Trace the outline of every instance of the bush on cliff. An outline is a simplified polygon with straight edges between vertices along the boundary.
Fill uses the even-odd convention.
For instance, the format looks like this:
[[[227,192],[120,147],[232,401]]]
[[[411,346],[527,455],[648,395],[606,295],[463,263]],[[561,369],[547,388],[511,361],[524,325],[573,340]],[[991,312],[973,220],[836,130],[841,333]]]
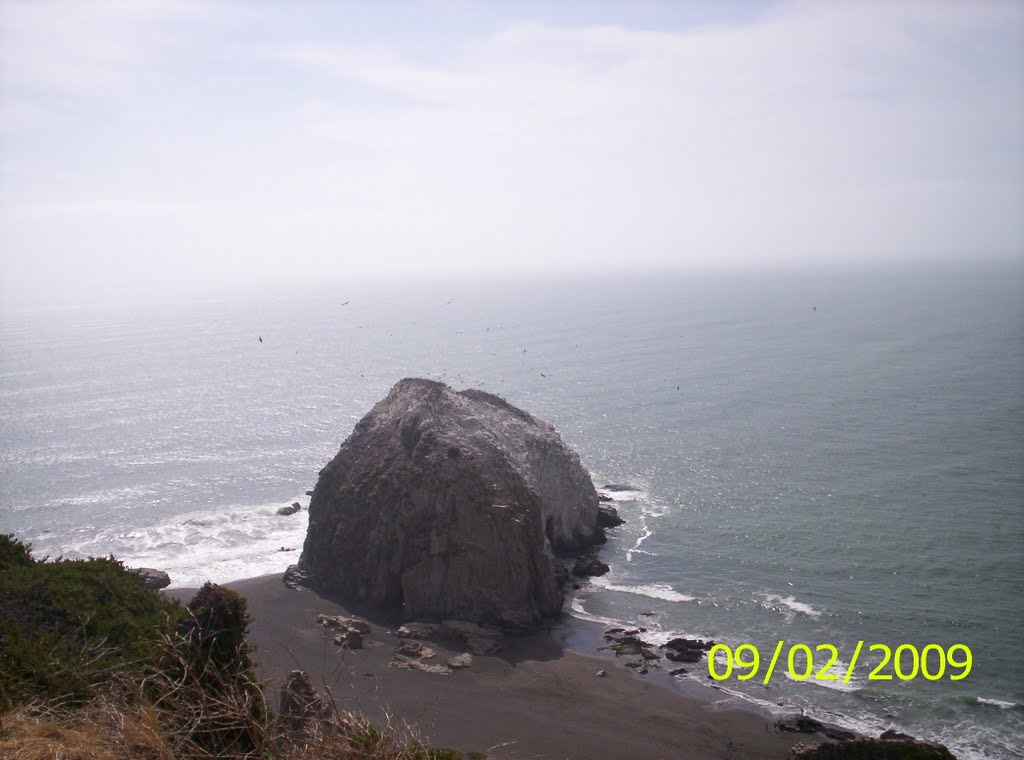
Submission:
[[[409,729],[375,729],[360,715],[336,711],[311,731],[295,733],[268,710],[265,686],[257,680],[252,649],[246,639],[249,618],[244,597],[208,582],[185,608],[146,588],[141,579],[114,559],[34,561],[29,547],[11,536],[0,536],[0,756],[31,760],[62,758],[75,760],[182,760],[218,758],[261,760],[454,760],[484,757],[425,747]]]
[[[245,598],[226,588],[207,581],[187,605],[189,618],[182,623],[181,627],[192,648],[191,657],[194,662],[204,668],[209,667],[220,673],[228,675],[241,674],[252,676],[256,669],[251,657],[252,650],[245,637],[251,620],[247,613]]]
[[[269,742],[268,713],[262,687],[258,680],[246,634],[250,622],[244,597],[219,585],[207,582],[187,605],[187,615],[174,633],[163,637],[160,642],[163,652],[156,671],[147,680],[148,696],[164,705],[165,719],[176,736],[186,736],[189,749],[217,757],[263,756],[263,747]]]
[[[94,681],[105,679],[109,673],[128,668],[137,669],[156,662],[160,653],[154,643],[157,634],[185,619],[181,606],[147,589],[140,578],[113,558],[43,562],[32,559],[29,546],[6,534],[0,537],[0,709],[32,699],[54,699],[76,701],[86,698]]]

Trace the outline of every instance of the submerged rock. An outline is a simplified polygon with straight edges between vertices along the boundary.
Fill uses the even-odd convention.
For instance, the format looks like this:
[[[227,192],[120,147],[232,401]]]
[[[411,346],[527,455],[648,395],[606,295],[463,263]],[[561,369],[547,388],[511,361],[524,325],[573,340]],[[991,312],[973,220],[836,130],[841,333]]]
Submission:
[[[301,510],[301,506],[299,502],[294,502],[289,506],[285,506],[281,507],[277,510],[276,514],[280,516],[288,516],[296,513]]]
[[[364,602],[401,606],[405,619],[456,619],[526,629],[560,612],[563,600],[556,581],[552,550],[574,551],[591,545],[599,535],[597,494],[576,453],[564,445],[554,428],[493,395],[477,390],[455,391],[441,383],[418,379],[401,380],[358,424],[332,461],[322,470],[310,503],[310,519],[300,564],[313,587]]]

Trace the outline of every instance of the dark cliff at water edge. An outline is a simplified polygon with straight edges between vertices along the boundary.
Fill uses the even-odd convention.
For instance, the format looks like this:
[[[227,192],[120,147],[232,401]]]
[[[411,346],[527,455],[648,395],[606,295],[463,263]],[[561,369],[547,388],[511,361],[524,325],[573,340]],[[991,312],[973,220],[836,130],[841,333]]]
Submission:
[[[320,476],[311,498],[309,526],[300,563],[314,589],[361,601],[401,607],[405,619],[460,619],[526,629],[560,612],[563,598],[556,579],[554,552],[573,552],[604,540],[598,521],[598,495],[577,454],[566,446],[552,426],[492,395],[475,389],[457,392],[442,383],[419,379],[403,379],[362,419]]]

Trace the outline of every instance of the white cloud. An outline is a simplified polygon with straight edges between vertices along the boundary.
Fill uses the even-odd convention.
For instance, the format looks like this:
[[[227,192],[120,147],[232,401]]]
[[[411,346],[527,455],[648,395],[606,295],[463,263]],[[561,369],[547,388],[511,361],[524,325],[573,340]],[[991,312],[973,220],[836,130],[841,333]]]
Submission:
[[[509,242],[500,253],[535,252],[538,258],[567,253],[581,262],[611,260],[628,245],[641,247],[640,259],[667,265],[689,255],[732,259],[739,263],[819,256],[870,257],[1020,250],[1022,240],[1009,209],[1022,199],[1020,167],[1002,163],[1007,158],[1020,162],[1021,75],[993,71],[983,58],[956,59],[957,51],[981,44],[971,36],[1001,34],[1018,15],[996,6],[987,13],[955,6],[798,4],[755,24],[670,34],[613,28],[562,29],[522,24],[472,46],[457,70],[420,67],[392,52],[306,46],[292,52],[292,60],[359,84],[393,91],[409,100],[400,110],[320,110],[314,126],[377,156],[379,161],[359,183],[374,205],[385,208],[396,199],[425,212],[413,222],[436,234],[428,219],[464,211]],[[969,233],[958,220],[979,217],[992,225]]]
[[[155,64],[168,41],[162,29],[168,22],[183,18],[198,18],[204,15],[204,5],[183,0],[110,0],[95,2],[82,2],[78,0],[5,0],[0,7],[0,77],[4,90],[25,89],[79,96],[112,96],[123,92],[130,83],[144,76],[146,68]]]
[[[232,279],[243,260],[265,278],[374,269],[545,269],[684,266],[768,268],[840,261],[946,259],[973,253],[1020,258],[1024,245],[1019,209],[1024,203],[1023,10],[1011,3],[793,3],[743,22],[661,31],[504,21],[495,33],[471,35],[425,59],[421,47],[383,37],[342,42],[327,23],[318,35],[281,32],[289,12],[271,4],[251,13],[236,6],[101,4],[54,21],[19,5],[0,14],[12,44],[2,55],[16,62],[3,87],[31,99],[21,118],[4,113],[0,125],[28,123],[59,103],[48,92],[100,97],[120,105],[123,118],[98,125],[112,134],[98,160],[84,160],[92,145],[77,148],[78,130],[51,134],[58,146],[76,145],[68,162],[57,164],[32,145],[5,163],[0,239],[9,256],[57,260],[73,246],[88,251],[98,269],[130,277],[162,268],[177,278],[194,268],[208,278]],[[209,69],[182,72],[175,54],[186,41]],[[174,108],[154,81],[174,85]],[[30,277],[32,265],[18,262],[18,277]],[[331,6],[300,6],[308,14]]]

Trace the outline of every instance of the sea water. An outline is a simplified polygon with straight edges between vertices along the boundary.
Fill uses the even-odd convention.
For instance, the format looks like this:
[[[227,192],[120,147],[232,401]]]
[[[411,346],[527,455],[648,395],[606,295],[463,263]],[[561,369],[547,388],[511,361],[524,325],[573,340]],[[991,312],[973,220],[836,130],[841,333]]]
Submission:
[[[963,758],[1011,758],[1024,753],[1024,671],[1019,630],[1024,619],[1024,283],[1018,276],[901,274],[797,277],[628,277],[546,281],[347,283],[181,304],[67,309],[5,315],[0,330],[0,529],[32,542],[37,556],[114,555],[133,565],[166,569],[178,587],[278,572],[298,558],[307,512],[279,517],[277,509],[304,496],[359,418],[402,377],[419,376],[491,391],[555,425],[601,486],[613,482],[630,488],[610,493],[625,521],[601,552],[612,571],[578,589],[567,605],[576,618],[644,625],[655,644],[677,635],[709,637],[733,647],[753,643],[768,660],[778,641],[837,647],[836,671],[845,673],[857,643],[869,645],[969,645],[974,668],[964,680],[870,680],[868,665],[857,666],[849,682],[789,678],[781,666],[770,681],[728,679],[715,692],[876,732],[890,728],[942,740]],[[694,680],[710,684],[703,664],[690,667]]]

